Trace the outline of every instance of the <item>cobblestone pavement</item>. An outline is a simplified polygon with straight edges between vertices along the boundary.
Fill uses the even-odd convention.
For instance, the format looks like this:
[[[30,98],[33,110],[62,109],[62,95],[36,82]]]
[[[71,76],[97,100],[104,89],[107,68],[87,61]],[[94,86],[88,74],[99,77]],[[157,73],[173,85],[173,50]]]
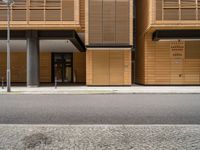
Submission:
[[[68,125],[64,126],[60,126],[52,125],[48,126],[9,125],[0,125],[0,150],[200,150],[200,126],[195,125],[193,126],[180,126],[182,125],[174,126],[162,126],[156,125],[152,126],[148,126],[120,125],[94,125],[72,126]]]

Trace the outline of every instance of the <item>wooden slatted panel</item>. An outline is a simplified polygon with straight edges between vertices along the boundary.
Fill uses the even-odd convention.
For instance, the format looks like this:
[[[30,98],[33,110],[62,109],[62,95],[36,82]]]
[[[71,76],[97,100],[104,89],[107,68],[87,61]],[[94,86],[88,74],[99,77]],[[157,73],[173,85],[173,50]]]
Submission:
[[[20,52],[12,52],[11,55],[11,82],[26,82],[26,53]],[[4,82],[6,79],[6,53],[2,52],[0,54],[0,76],[4,78]]]
[[[61,1],[59,0],[46,0],[46,8],[45,6],[46,10],[46,18],[45,16],[46,21],[60,21],[61,19]]]
[[[62,20],[65,21],[73,21],[74,19],[74,0],[63,0],[62,3]]]
[[[51,82],[51,53],[43,52],[41,53],[40,54],[40,82]]]
[[[179,5],[179,0],[163,0],[164,4],[164,7],[173,7],[171,8],[175,7],[178,7]],[[160,0],[156,0],[158,1]]]
[[[90,0],[89,7],[90,8],[89,11],[89,43],[95,44],[96,43],[100,43],[104,42],[102,40],[103,34],[102,36],[103,31],[102,27],[102,23],[103,19],[102,21],[103,16],[102,11],[103,11],[102,8],[103,4],[102,6],[102,0]]]
[[[92,69],[93,71],[92,75],[93,79],[92,81],[94,85],[109,85],[109,79],[110,81],[109,76],[109,51],[105,51],[101,50],[103,51],[94,51],[92,55],[92,59],[93,67]]]
[[[7,10],[5,9],[0,9],[0,21],[6,21],[7,20],[7,16],[6,13],[7,15]]]
[[[40,9],[31,9],[30,12],[30,21],[44,21],[44,10]]]
[[[21,0],[19,1],[15,1],[15,2],[12,7],[12,20],[15,21],[26,21],[26,20],[27,15],[26,17],[27,12],[26,14],[27,7],[26,9],[27,3],[27,1],[25,0]]]
[[[125,44],[125,42],[128,46],[129,42],[129,0],[117,0],[116,3],[116,43],[120,43]]]
[[[30,10],[30,21],[44,21],[44,0],[30,0],[30,8],[29,6]]]
[[[53,8],[57,7],[60,8],[61,4],[61,0],[46,0],[46,7],[49,8]]]
[[[162,0],[156,0],[156,20],[162,20],[162,11],[163,13],[162,8]]]
[[[139,74],[145,78],[143,84],[156,85],[172,85],[181,84],[179,85],[188,84],[200,84],[200,57],[197,57],[199,54],[200,41],[195,41],[191,42],[191,41],[185,43],[185,58],[177,58],[171,57],[171,51],[170,46],[171,42],[156,42],[152,41],[152,35],[151,33],[147,33],[145,37],[145,42],[144,55],[145,63],[139,65],[145,65],[140,67],[142,68],[144,67],[145,74],[142,74],[143,70],[139,69],[137,69],[138,74]],[[143,59],[142,57],[140,58],[136,58],[139,59]]]
[[[197,13],[198,19],[199,21],[200,19],[200,9],[198,9],[198,15]]]
[[[73,72],[75,76],[76,80],[76,82],[85,83],[86,81],[86,53],[84,52],[75,52],[77,53],[73,53]]]
[[[173,8],[174,9],[171,8],[169,9],[164,9],[164,20],[179,20],[179,9]]]
[[[1,52],[0,55],[0,74],[1,80],[3,77],[4,82],[6,79],[6,53]]]
[[[196,20],[196,9],[188,8],[184,9],[181,9],[181,20]]]
[[[123,85],[124,83],[124,52],[122,51],[110,51],[109,64],[110,70],[109,74],[110,78],[110,85]]]
[[[85,4],[85,0],[80,0],[80,22],[82,31],[85,31],[85,9],[86,11]]]
[[[200,63],[199,59],[187,59],[185,60],[184,69],[184,76],[185,84],[200,84]]]
[[[131,50],[127,50],[119,49],[118,50],[112,49],[113,50],[107,49],[103,49],[99,50],[87,50],[87,64],[86,68],[87,72],[87,85],[131,85],[132,82],[131,77]]]
[[[61,19],[61,12],[60,14],[61,10],[59,9],[49,9],[47,10],[46,11],[46,18],[45,16],[46,21],[60,21]]]
[[[7,14],[6,16],[7,12],[7,8],[3,2],[1,0],[0,2],[0,21],[6,21],[7,19]]]
[[[181,0],[181,4],[180,2],[182,8],[183,6],[184,8],[187,7],[185,8],[189,7],[192,8],[190,7],[196,8],[196,0]]]
[[[115,38],[116,25],[115,22],[115,14],[116,16],[115,11],[116,11],[115,8],[115,2],[114,0],[111,0],[107,1],[103,1],[103,43],[106,44],[114,44],[116,39]]]
[[[195,41],[191,42],[186,42],[186,51],[185,55],[186,59],[200,59],[200,42],[198,41]]]

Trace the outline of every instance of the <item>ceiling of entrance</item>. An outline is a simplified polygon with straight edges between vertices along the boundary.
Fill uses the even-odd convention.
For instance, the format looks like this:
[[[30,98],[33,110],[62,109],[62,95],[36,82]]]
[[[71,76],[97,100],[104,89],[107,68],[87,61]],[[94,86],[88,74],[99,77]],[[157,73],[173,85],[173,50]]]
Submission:
[[[68,40],[40,40],[40,51],[43,52],[79,52],[79,50]],[[26,41],[24,40],[11,40],[11,51],[14,52],[26,52]],[[6,52],[6,40],[0,40],[0,52]],[[83,42],[84,40],[84,36],[83,34],[79,34],[79,38],[80,37]]]

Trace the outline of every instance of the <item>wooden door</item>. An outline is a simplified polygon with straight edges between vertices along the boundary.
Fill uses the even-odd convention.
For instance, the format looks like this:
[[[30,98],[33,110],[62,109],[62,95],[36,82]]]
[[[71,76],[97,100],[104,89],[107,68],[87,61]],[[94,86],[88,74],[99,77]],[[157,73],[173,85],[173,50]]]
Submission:
[[[172,59],[171,64],[171,84],[175,84],[173,85],[180,84],[184,84],[184,72],[183,67],[184,63],[184,59]]]

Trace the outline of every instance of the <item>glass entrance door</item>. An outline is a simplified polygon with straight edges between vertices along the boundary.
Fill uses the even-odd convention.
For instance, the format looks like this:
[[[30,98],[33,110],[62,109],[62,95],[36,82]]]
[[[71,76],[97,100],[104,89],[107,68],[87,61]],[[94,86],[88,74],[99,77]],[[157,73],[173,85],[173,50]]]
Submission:
[[[53,53],[53,57],[52,61],[53,59],[53,63],[52,67],[53,65],[52,71],[53,69],[53,77],[55,78],[51,80],[53,80],[57,79],[57,82],[64,83],[69,83],[73,81],[72,79],[73,75],[72,69],[73,65],[72,67],[73,62],[72,57],[73,56],[72,53]]]

